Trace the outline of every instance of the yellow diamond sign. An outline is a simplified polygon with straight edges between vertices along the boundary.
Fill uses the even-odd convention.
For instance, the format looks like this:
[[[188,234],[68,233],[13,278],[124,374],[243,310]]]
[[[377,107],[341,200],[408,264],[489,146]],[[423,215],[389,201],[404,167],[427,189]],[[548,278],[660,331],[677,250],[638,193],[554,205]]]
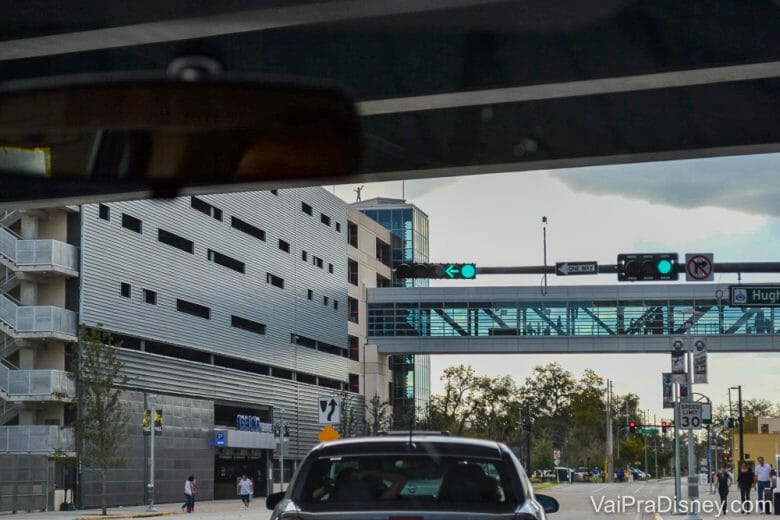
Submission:
[[[332,441],[340,439],[339,433],[330,425],[326,425],[318,435],[317,437],[320,442],[325,442]]]

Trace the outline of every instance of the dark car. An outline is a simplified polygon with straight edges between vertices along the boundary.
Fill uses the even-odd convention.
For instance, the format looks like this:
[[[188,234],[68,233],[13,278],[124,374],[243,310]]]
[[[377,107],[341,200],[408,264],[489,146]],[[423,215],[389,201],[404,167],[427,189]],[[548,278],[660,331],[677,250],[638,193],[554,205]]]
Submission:
[[[535,494],[522,466],[506,445],[494,442],[444,436],[414,435],[349,439],[317,445],[304,459],[285,493],[276,493],[269,496],[266,503],[269,509],[274,509],[271,519],[328,520],[342,519],[383,520],[390,518],[408,518],[418,520],[442,519],[540,520],[546,518],[545,513],[558,511],[558,503],[554,498]]]

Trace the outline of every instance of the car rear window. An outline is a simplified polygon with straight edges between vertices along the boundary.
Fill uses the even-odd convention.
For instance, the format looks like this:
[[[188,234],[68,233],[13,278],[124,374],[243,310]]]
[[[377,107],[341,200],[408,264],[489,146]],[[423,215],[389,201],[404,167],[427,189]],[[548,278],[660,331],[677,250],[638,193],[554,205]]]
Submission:
[[[303,485],[294,499],[302,508],[314,511],[337,510],[346,507],[357,507],[368,510],[395,509],[507,511],[516,509],[520,499],[515,492],[510,468],[502,460],[469,457],[398,454],[323,457],[314,460],[309,467]]]

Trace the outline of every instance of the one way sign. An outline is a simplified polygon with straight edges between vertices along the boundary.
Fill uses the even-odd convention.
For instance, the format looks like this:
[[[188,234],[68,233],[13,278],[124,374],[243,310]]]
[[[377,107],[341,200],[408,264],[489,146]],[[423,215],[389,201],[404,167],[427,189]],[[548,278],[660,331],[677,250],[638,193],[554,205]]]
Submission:
[[[336,396],[320,396],[318,399],[318,412],[319,424],[339,424],[340,420],[341,404],[340,397]]]
[[[562,262],[556,263],[556,273],[558,276],[581,275],[594,275],[598,274],[598,266],[597,262],[594,261],[590,262]]]

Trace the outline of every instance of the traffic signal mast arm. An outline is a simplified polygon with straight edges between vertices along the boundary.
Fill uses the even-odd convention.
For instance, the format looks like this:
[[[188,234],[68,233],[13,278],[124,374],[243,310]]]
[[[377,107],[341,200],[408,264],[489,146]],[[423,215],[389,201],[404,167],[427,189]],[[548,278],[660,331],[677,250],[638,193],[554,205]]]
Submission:
[[[780,262],[726,262],[724,263],[714,263],[714,268],[717,273],[780,273]],[[476,271],[477,275],[491,275],[524,274],[532,275],[537,274],[555,274],[555,265],[551,266],[513,266],[491,267],[477,267]],[[614,274],[618,273],[618,264],[600,264],[598,267],[598,274]],[[681,274],[685,272],[685,266],[681,263],[676,264],[677,272]]]

